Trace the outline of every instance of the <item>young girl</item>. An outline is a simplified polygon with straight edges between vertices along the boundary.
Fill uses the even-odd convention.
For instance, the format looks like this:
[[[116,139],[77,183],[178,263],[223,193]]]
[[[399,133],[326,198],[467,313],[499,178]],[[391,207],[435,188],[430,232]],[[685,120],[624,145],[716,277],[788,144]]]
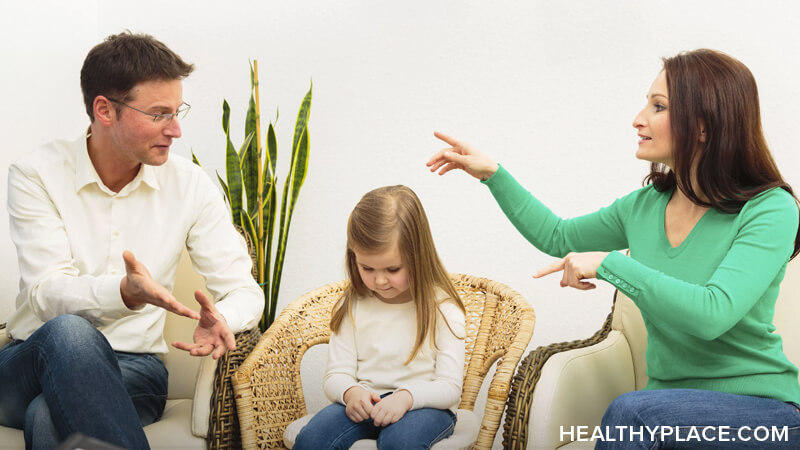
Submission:
[[[297,436],[294,449],[346,449],[359,439],[377,439],[378,448],[428,449],[436,442],[452,434],[456,421],[455,412],[461,396],[465,350],[465,309],[437,254],[423,207],[412,190],[404,186],[390,186],[373,190],[365,195],[355,207],[348,221],[346,263],[350,286],[333,310],[327,369],[324,381],[325,394],[333,403],[315,415]]]

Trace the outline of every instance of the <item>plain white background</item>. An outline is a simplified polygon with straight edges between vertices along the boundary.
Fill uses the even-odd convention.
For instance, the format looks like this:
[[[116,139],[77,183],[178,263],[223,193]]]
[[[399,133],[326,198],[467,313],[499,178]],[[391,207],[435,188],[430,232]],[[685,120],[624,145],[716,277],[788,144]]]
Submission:
[[[590,212],[639,187],[648,165],[635,159],[636,135],[631,123],[660,67],[660,57],[701,47],[720,49],[748,64],[759,83],[764,131],[786,181],[800,188],[798,105],[800,5],[791,0],[763,2],[722,0],[661,2],[624,0],[546,1],[328,1],[318,0],[217,2],[205,1],[35,1],[5,2],[0,22],[0,123],[5,144],[0,155],[0,173],[5,174],[10,163],[43,142],[62,137],[75,138],[88,126],[79,87],[79,71],[86,52],[106,36],[126,29],[152,34],[197,67],[184,84],[184,99],[193,106],[172,152],[187,157],[193,149],[211,177],[224,166],[224,140],[220,118],[223,97],[232,105],[233,138],[237,146],[243,137],[243,118],[249,93],[248,60],[259,59],[263,117],[277,119],[281,184],[288,160],[293,126],[299,104],[313,78],[314,92],[310,123],[311,153],[308,176],[293,219],[280,298],[281,307],[307,291],[342,278],[346,217],[363,192],[387,184],[406,184],[417,192],[426,208],[440,255],[449,270],[496,279],[516,289],[534,305],[537,318],[531,347],[591,336],[610,310],[612,290],[606,284],[591,292],[560,289],[555,276],[533,281],[531,274],[553,260],[528,244],[505,219],[486,188],[464,174],[455,172],[442,178],[427,172],[424,162],[442,146],[431,134],[438,129],[470,142],[499,161],[558,214],[567,217]],[[18,281],[15,252],[5,219],[0,226],[0,319],[12,312]],[[319,383],[326,353],[315,348],[305,362],[304,375],[311,411],[325,405]],[[7,189],[1,182],[0,201],[5,204]]]

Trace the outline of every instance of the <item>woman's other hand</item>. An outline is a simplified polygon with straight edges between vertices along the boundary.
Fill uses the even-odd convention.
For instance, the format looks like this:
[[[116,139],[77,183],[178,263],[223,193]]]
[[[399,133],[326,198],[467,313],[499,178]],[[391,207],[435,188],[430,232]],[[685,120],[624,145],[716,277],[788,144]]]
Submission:
[[[586,252],[584,253],[569,253],[562,259],[538,271],[533,277],[538,278],[555,272],[562,271],[561,287],[571,287],[582,290],[587,290],[596,288],[595,284],[582,280],[596,278],[597,274],[597,269],[609,252]]]
[[[426,164],[430,169],[431,172],[439,171],[439,175],[443,175],[453,169],[461,169],[476,178],[485,181],[497,171],[499,165],[488,157],[467,145],[439,132],[433,134],[439,139],[451,146],[441,150],[432,156]]]

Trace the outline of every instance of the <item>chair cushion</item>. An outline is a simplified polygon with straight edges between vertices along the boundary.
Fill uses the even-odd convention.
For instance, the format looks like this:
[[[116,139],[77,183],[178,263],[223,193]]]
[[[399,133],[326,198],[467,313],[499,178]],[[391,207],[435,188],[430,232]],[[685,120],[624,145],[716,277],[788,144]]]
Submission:
[[[17,429],[1,426],[0,427],[0,448],[5,449],[23,449],[25,448],[23,431]]]
[[[200,438],[193,435],[190,427],[191,423],[192,401],[187,399],[181,400],[168,400],[161,420],[144,428],[146,436],[150,445],[153,450],[184,449],[196,449],[201,450],[206,448],[206,442],[204,438]],[[25,448],[23,431],[11,428],[0,426],[0,449],[20,449]]]
[[[477,439],[480,427],[480,421],[476,414],[472,411],[463,409],[457,409],[457,420],[453,435],[446,439],[435,444],[431,449],[472,449]],[[300,430],[310,421],[314,414],[309,414],[291,423],[284,432],[284,443],[287,448],[291,449]],[[352,445],[350,449],[377,449],[376,441],[372,440],[360,440]]]
[[[192,400],[186,399],[168,400],[162,417],[159,421],[144,428],[149,443],[153,450],[160,449],[206,449],[206,442],[204,438],[193,436],[191,428]]]

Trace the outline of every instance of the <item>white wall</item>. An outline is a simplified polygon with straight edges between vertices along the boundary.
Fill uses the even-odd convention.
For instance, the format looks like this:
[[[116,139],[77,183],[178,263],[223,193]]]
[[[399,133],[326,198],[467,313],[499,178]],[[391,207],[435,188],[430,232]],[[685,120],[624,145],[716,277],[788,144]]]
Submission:
[[[653,2],[626,0],[496,2],[413,0],[403,2],[298,0],[292,1],[33,1],[5,3],[0,22],[2,100],[0,118],[5,144],[0,157],[0,172],[4,174],[9,163],[37,145],[58,137],[76,137],[87,125],[79,90],[79,69],[87,51],[107,35],[126,29],[153,34],[197,67],[184,84],[184,97],[193,107],[173,152],[186,156],[192,148],[210,174],[223,168],[224,137],[220,128],[222,98],[227,98],[233,107],[234,140],[240,142],[248,92],[248,59],[259,59],[263,113],[269,117],[280,106],[278,132],[280,159],[286,164],[296,110],[313,77],[314,95],[311,116],[311,159],[308,177],[295,213],[282,286],[281,305],[315,287],[343,278],[342,264],[346,215],[364,192],[381,185],[402,183],[414,188],[425,204],[441,256],[450,271],[486,276],[509,284],[530,300],[538,316],[532,346],[591,336],[609,310],[612,291],[607,285],[588,293],[560,289],[556,277],[532,280],[531,273],[552,261],[520,237],[495,205],[486,188],[461,173],[442,178],[428,173],[423,162],[442,145],[431,136],[436,129],[469,141],[504,164],[518,179],[563,217],[589,212],[638,187],[648,167],[633,157],[636,145],[632,119],[644,103],[644,96],[660,68],[660,57],[699,47],[717,48],[736,56],[752,69],[760,86],[764,129],[786,180],[800,188],[800,129],[797,125],[800,8],[795,1],[750,2],[729,0]],[[0,282],[4,288],[0,312],[5,317],[12,309],[19,274],[6,220],[0,222]],[[317,380],[307,383],[313,410],[324,405]],[[318,352],[307,362],[314,372],[321,370],[325,352]],[[6,185],[0,182],[0,200],[5,203]]]

